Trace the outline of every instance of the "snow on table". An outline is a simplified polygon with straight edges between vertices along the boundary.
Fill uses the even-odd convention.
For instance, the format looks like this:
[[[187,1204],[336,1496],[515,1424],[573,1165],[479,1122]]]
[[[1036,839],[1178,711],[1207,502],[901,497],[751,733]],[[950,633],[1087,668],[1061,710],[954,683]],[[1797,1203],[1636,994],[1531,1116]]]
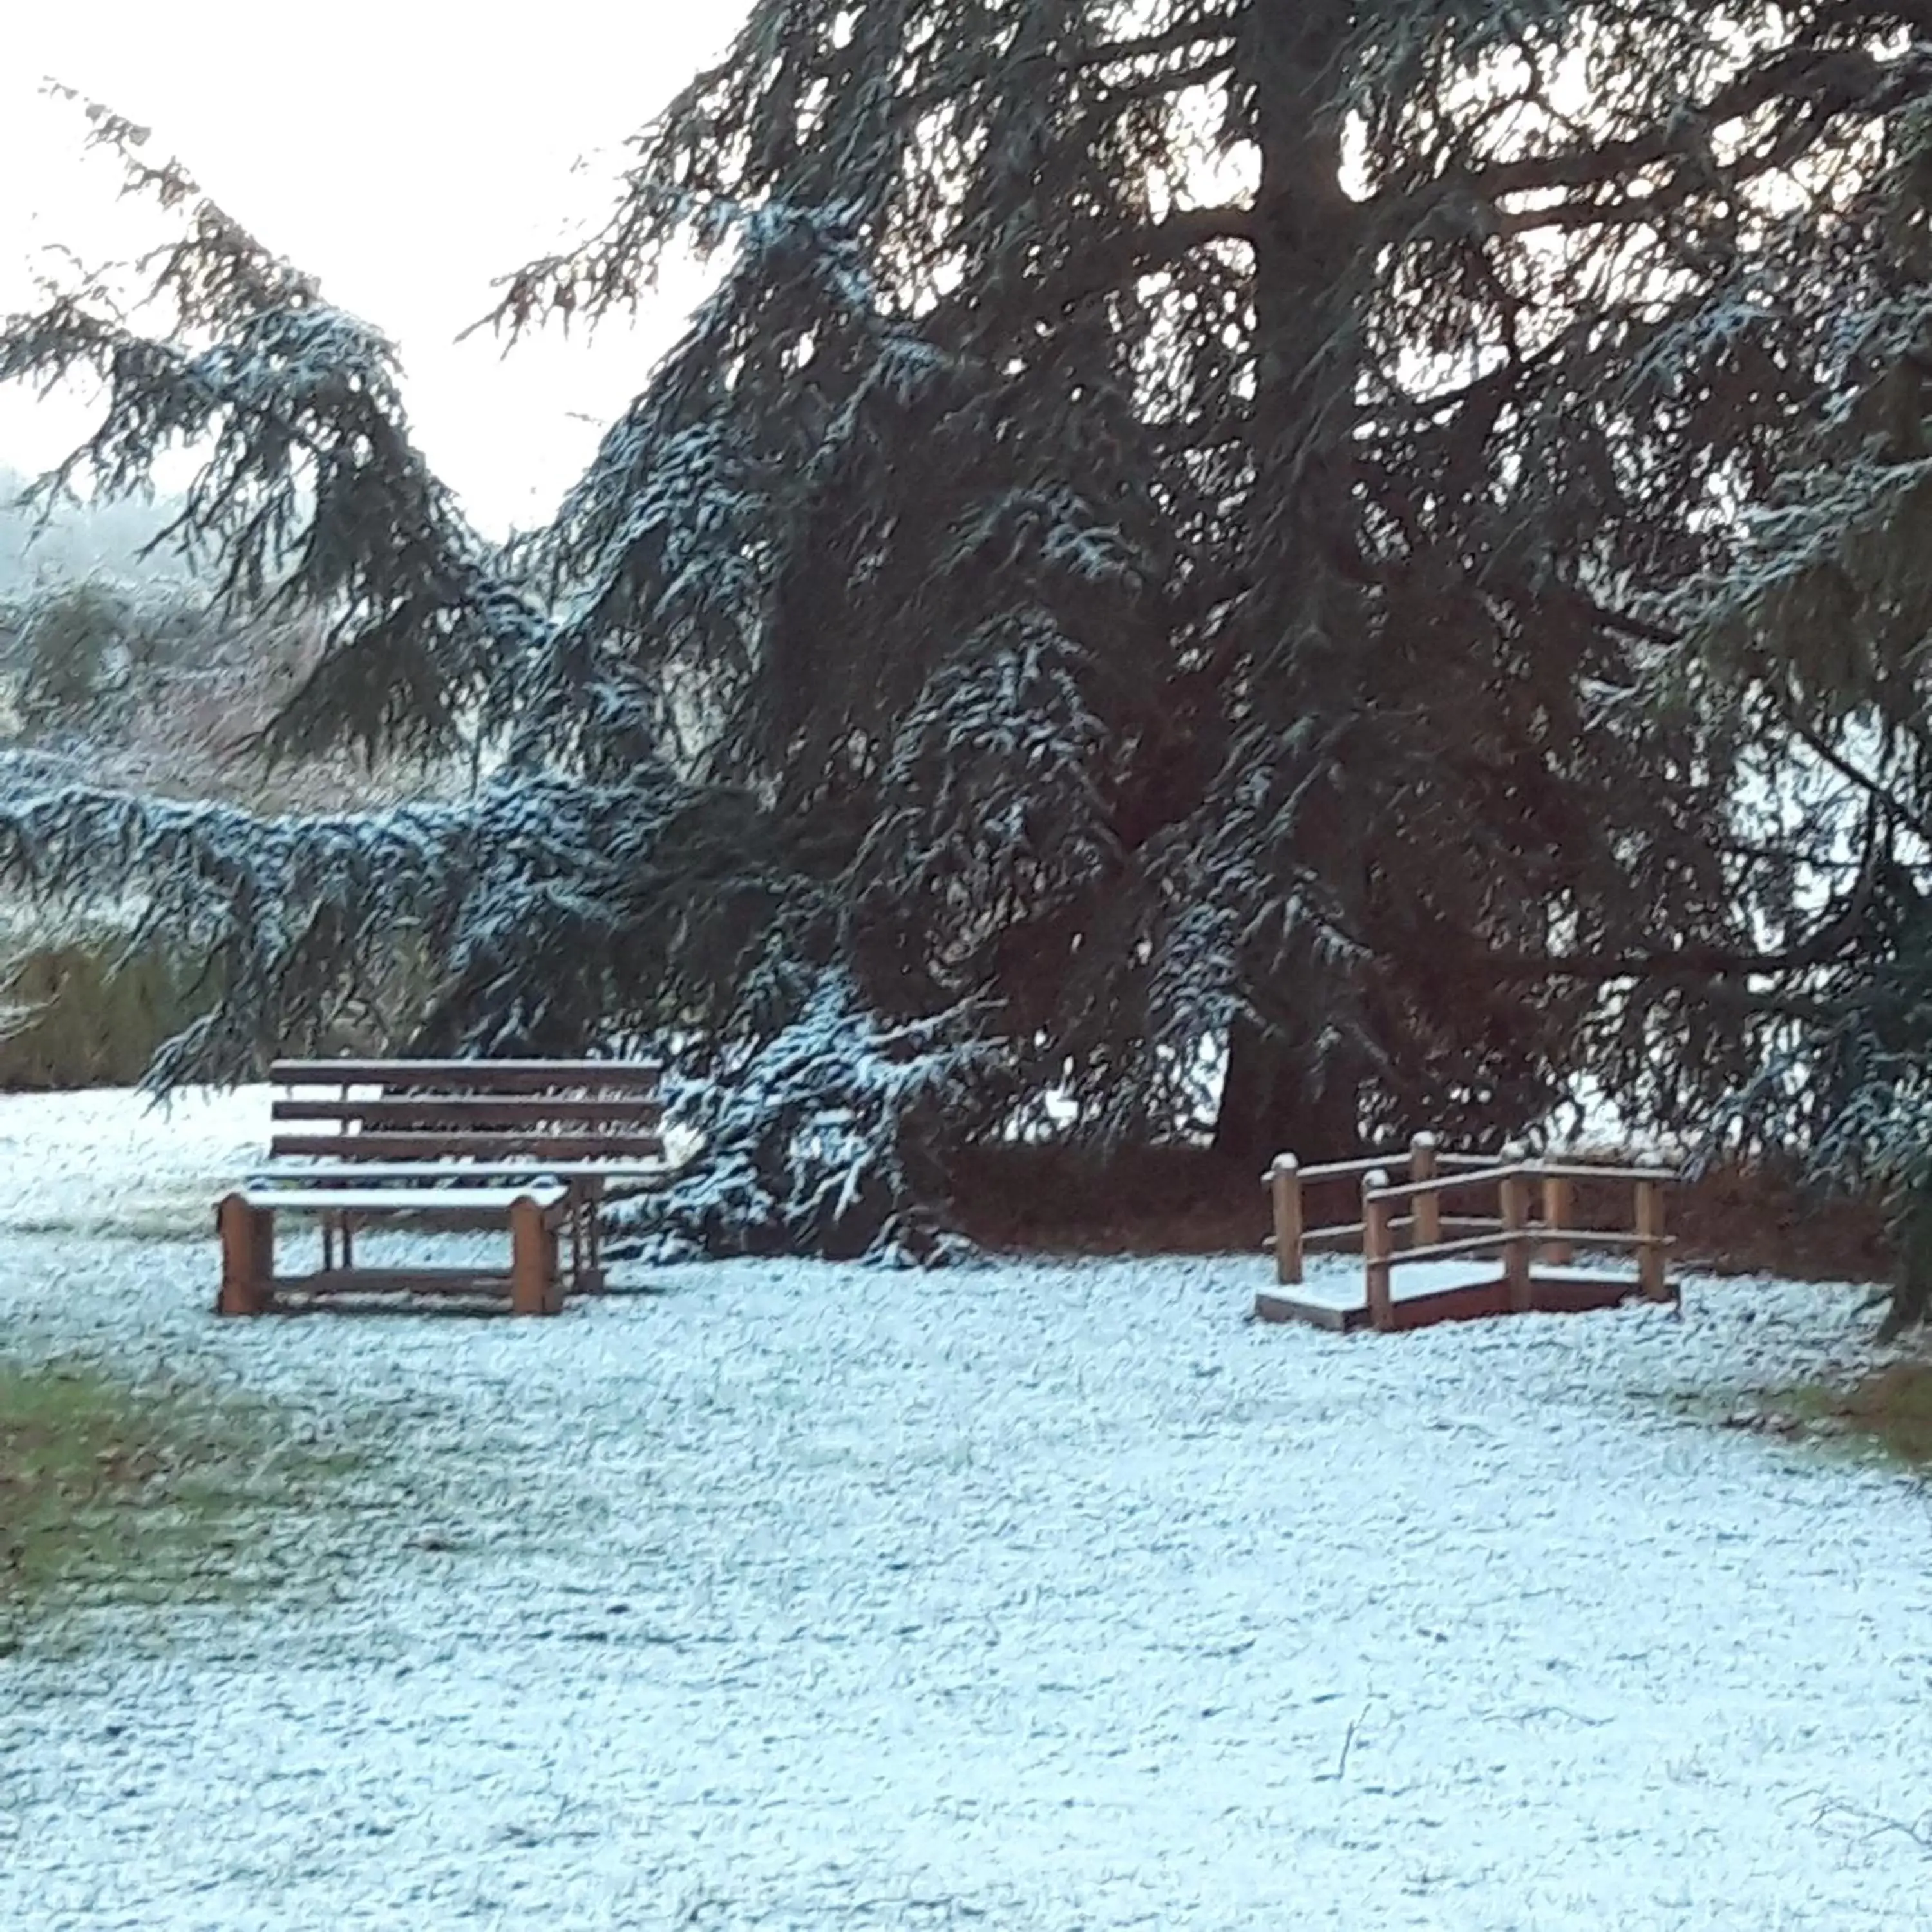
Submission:
[[[1889,1931],[1924,1922],[1928,1854],[1898,1830],[1932,1804],[1932,1512],[1898,1476],[1710,1424],[1714,1404],[1856,1354],[1870,1327],[1850,1291],[1690,1278],[1683,1316],[1649,1306],[1351,1337],[1244,1322],[1267,1264],[1252,1256],[1009,1266],[935,1276],[756,1262],[660,1270],[547,1323],[401,1316],[214,1321],[213,1243],[0,1232],[0,1328],[16,1355],[82,1350],[286,1403],[299,1425],[375,1452],[352,1514],[315,1519],[303,1587],[250,1606],[104,1616],[81,1654],[0,1659],[0,1923],[11,1932],[627,1928],[1349,1928]]]

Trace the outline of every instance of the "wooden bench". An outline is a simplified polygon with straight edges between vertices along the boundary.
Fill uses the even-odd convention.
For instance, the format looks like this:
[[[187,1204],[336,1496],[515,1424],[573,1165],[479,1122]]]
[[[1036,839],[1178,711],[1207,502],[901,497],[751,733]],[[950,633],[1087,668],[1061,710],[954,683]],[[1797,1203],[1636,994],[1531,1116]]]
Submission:
[[[602,1213],[611,1184],[654,1180],[665,1174],[656,1064],[620,1061],[341,1060],[277,1062],[268,1161],[220,1204],[218,1216],[223,1248],[222,1312],[256,1313],[274,1304],[278,1290],[320,1295],[389,1292],[507,1295],[515,1313],[555,1312],[568,1292],[598,1292],[604,1286]],[[370,1222],[406,1221],[418,1226],[508,1226],[512,1250],[509,1269],[360,1268],[355,1259],[356,1231]],[[310,1273],[279,1276],[274,1272],[275,1220],[295,1214],[320,1222],[322,1265]],[[560,1271],[566,1236],[570,1266]]]

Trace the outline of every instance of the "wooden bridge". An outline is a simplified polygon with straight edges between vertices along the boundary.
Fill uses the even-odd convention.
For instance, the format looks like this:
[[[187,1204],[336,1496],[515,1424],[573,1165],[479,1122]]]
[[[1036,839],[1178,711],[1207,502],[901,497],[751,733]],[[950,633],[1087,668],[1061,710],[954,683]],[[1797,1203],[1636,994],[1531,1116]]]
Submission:
[[[1664,1191],[1676,1178],[1668,1168],[1443,1152],[1432,1134],[1412,1140],[1400,1181],[1388,1154],[1302,1167],[1291,1154],[1278,1157],[1264,1179],[1272,1197],[1276,1284],[1257,1296],[1256,1314],[1265,1321],[1304,1321],[1334,1330],[1412,1328],[1444,1321],[1543,1310],[1571,1312],[1611,1306],[1632,1299],[1675,1303],[1678,1292],[1668,1276]],[[1354,1220],[1316,1226],[1306,1213],[1310,1194],[1352,1182],[1357,1191]],[[1580,1226],[1579,1193],[1629,1202],[1622,1226]],[[1304,1259],[1310,1251],[1359,1253],[1361,1270],[1306,1279]]]

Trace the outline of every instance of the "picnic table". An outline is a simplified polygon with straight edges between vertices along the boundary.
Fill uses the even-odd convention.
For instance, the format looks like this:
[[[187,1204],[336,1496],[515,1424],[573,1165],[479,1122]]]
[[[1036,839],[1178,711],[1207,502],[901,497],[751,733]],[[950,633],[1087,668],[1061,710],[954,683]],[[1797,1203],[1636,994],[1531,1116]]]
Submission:
[[[218,1204],[223,1264],[220,1312],[259,1314],[291,1293],[308,1297],[400,1293],[506,1298],[515,1314],[555,1313],[570,1293],[598,1293],[604,1286],[602,1220],[613,1184],[647,1184],[668,1173],[661,1132],[660,1069],[654,1062],[616,1060],[340,1059],[276,1062],[268,1159]],[[510,1238],[508,1267],[358,1266],[354,1247],[358,1230],[383,1222],[416,1227],[505,1228]],[[275,1273],[278,1220],[294,1215],[320,1222],[321,1266],[290,1275]]]

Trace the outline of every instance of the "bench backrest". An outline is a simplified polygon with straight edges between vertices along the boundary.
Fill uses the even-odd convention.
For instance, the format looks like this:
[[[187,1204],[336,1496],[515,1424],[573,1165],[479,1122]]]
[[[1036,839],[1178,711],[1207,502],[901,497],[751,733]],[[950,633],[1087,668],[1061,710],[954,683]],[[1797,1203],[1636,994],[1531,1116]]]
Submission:
[[[340,1060],[278,1061],[269,1073],[279,1092],[272,1102],[271,1156],[372,1161],[653,1159],[662,1156],[658,1066],[651,1063],[610,1060]]]

